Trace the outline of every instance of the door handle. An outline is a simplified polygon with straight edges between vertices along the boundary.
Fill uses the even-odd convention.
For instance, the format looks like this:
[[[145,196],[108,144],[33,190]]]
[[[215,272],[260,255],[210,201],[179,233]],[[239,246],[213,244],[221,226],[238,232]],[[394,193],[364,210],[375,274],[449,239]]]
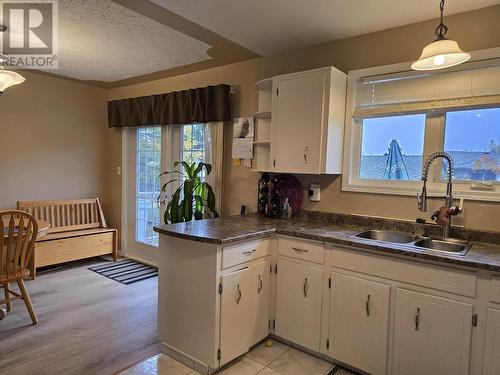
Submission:
[[[305,147],[304,154],[304,162],[306,165],[308,161],[307,156],[308,151],[308,147]]]
[[[308,281],[308,280],[309,279],[305,278],[303,286],[303,289],[304,297],[307,297]]]
[[[256,249],[251,249],[253,250],[243,251],[244,256],[245,255],[250,255],[254,253],[255,251],[256,253]]]
[[[291,247],[291,249],[298,253],[308,253],[308,250],[306,249],[299,248],[295,247]]]
[[[366,310],[366,314],[369,318],[370,314],[370,297],[371,299],[370,295],[367,295],[367,297],[365,305]]]
[[[416,311],[415,318],[415,331],[419,331],[419,327],[420,313],[420,309],[418,306]]]
[[[260,274],[258,277],[258,288],[257,290],[259,295],[263,287],[263,282]]]
[[[241,299],[242,295],[242,294],[239,283],[237,286],[238,297],[237,295],[237,303],[238,305]]]

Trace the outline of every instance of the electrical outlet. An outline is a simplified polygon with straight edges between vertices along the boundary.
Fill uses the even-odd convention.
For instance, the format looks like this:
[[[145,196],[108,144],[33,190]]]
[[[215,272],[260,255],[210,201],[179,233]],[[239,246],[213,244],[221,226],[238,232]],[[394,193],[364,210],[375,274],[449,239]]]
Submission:
[[[315,202],[320,201],[320,185],[318,184],[311,184],[308,195],[310,200]]]

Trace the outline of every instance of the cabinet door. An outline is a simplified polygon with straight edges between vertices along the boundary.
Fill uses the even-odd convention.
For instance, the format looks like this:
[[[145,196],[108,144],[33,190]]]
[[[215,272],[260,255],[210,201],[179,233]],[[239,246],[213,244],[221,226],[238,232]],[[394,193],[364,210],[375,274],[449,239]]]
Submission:
[[[393,374],[404,375],[438,374],[443,375],[463,375],[469,373],[469,368],[471,341],[473,305],[448,299],[410,291],[397,288],[395,306],[394,339]]]
[[[486,341],[485,345],[484,364],[484,375],[495,375],[500,374],[500,311],[489,307],[487,315]]]
[[[279,258],[278,262],[275,331],[276,335],[319,353],[321,318],[322,288],[322,276],[323,272],[321,268],[284,259]]]
[[[295,75],[277,78],[275,81],[272,124],[272,156],[271,165],[277,171],[292,173],[320,173],[322,127],[325,116],[325,100],[327,75],[325,71],[315,72],[299,73]]]
[[[332,288],[330,326],[330,355],[337,360],[348,364],[373,375],[386,374],[388,343],[389,308],[390,292],[390,286],[334,272],[332,278]]]
[[[270,295],[270,260],[266,259],[250,267],[250,282],[249,287],[252,298],[250,312],[250,346],[255,344],[269,335]]]
[[[222,286],[221,303],[220,326],[220,347],[221,353],[220,366],[247,352],[250,346],[249,341],[249,323],[251,300],[251,295],[249,285],[249,270],[248,268],[222,276],[221,279]]]

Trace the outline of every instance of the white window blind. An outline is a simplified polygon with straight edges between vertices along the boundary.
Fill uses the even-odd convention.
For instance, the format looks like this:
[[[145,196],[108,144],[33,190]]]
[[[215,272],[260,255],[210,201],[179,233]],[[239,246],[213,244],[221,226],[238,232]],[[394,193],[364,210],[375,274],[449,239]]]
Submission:
[[[500,105],[500,62],[496,61],[493,65],[486,66],[477,62],[465,70],[455,70],[444,72],[427,73],[415,72],[405,72],[376,76],[359,78],[355,83],[355,102],[353,117],[357,119],[419,113],[434,111],[442,112],[472,108],[486,108]]]

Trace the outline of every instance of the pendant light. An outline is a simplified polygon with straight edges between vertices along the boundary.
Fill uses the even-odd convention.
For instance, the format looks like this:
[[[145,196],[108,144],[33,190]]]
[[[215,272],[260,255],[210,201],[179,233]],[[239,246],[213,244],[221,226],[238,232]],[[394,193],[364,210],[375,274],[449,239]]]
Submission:
[[[437,38],[435,41],[425,46],[419,59],[410,66],[414,70],[432,70],[441,69],[461,64],[472,58],[470,54],[461,50],[456,41],[445,38],[448,28],[443,22],[443,16],[445,0],[441,0],[440,5],[440,10],[441,14],[440,23],[435,30],[435,34]]]
[[[0,53],[0,95],[2,95],[5,90],[10,87],[24,82],[25,78],[16,72],[5,69],[4,65],[7,60],[7,56]],[[0,32],[6,31],[6,26],[0,25]]]

